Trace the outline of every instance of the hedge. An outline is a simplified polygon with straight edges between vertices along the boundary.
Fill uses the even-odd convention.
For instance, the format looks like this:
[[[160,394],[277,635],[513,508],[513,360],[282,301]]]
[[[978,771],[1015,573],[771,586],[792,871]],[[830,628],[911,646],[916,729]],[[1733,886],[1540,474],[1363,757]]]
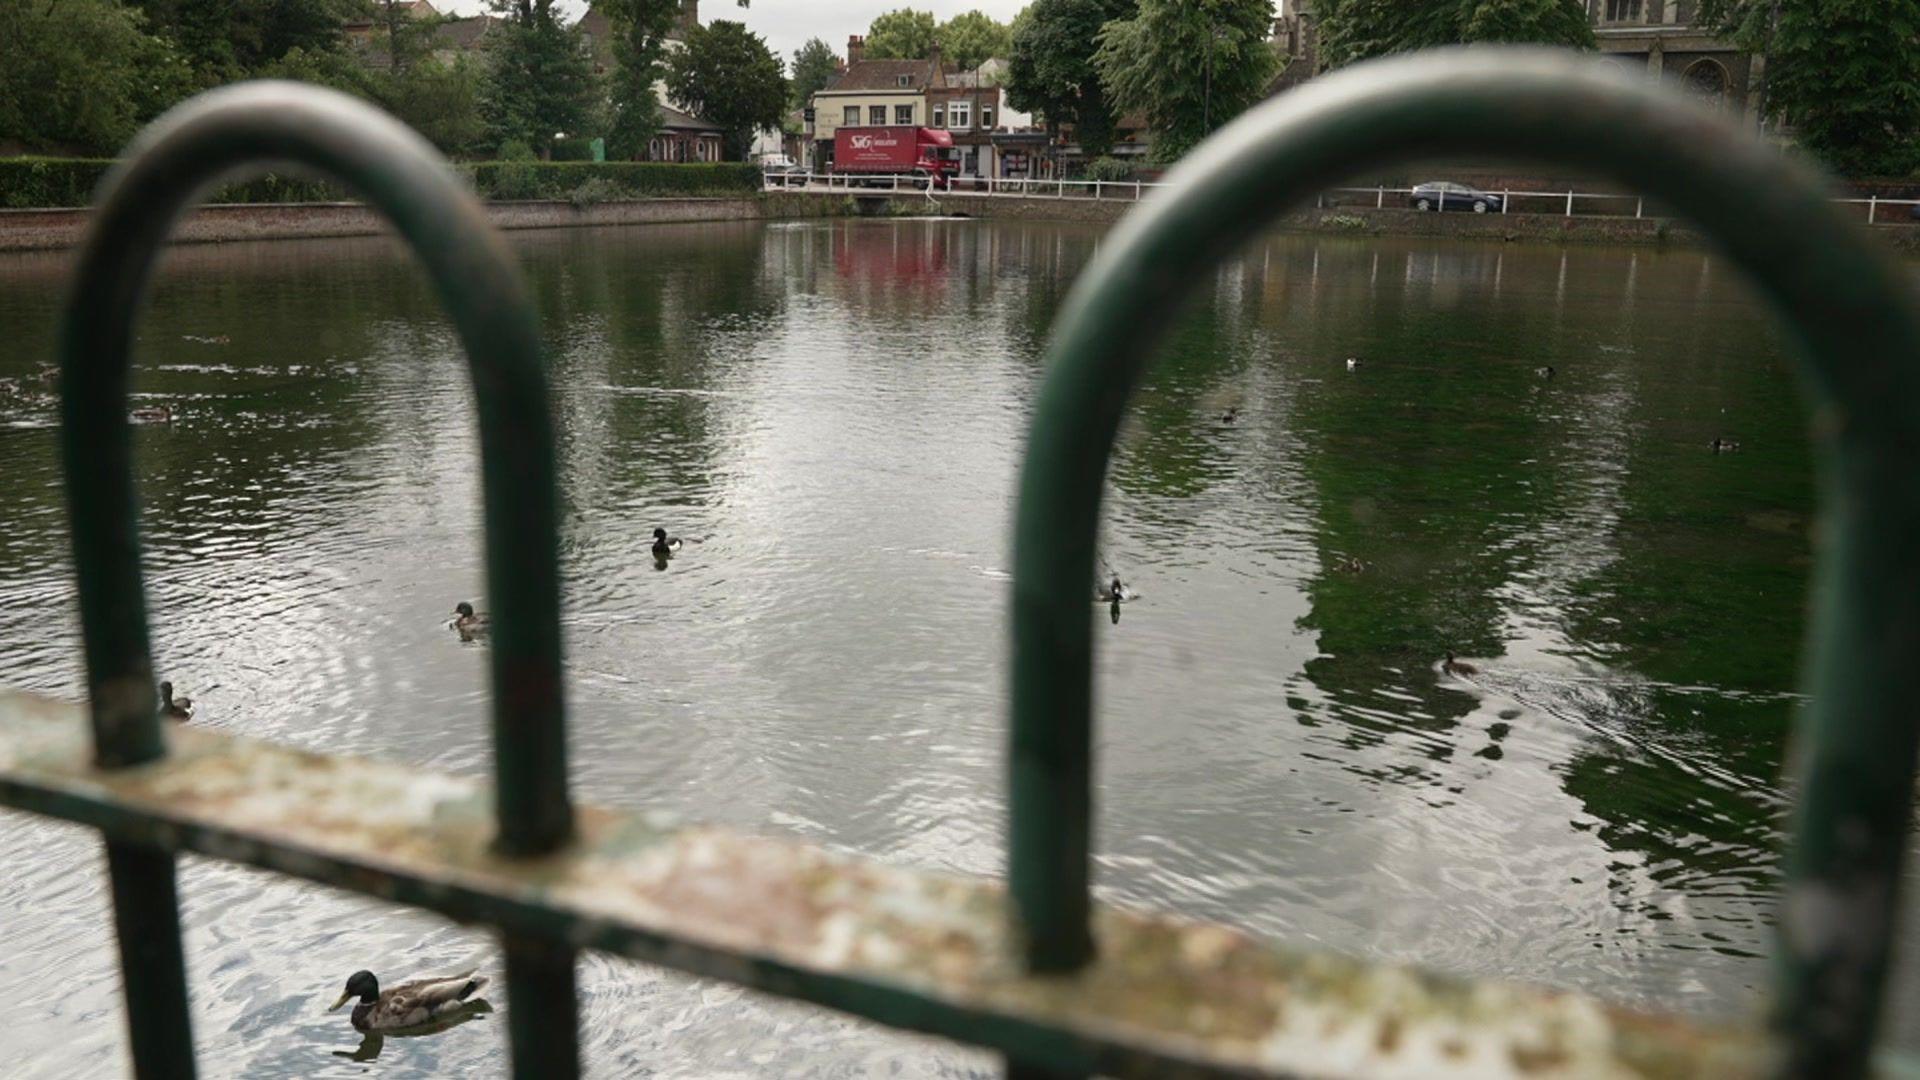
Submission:
[[[489,161],[455,166],[483,197],[509,199],[569,199],[586,183],[594,202],[604,198],[747,194],[761,189],[761,174],[756,166],[744,163],[514,162]],[[87,206],[103,175],[116,163],[110,159],[0,157],[0,208],[47,208]],[[351,200],[352,194],[330,183],[279,175],[269,176],[221,189],[205,201],[219,203],[286,203]]]

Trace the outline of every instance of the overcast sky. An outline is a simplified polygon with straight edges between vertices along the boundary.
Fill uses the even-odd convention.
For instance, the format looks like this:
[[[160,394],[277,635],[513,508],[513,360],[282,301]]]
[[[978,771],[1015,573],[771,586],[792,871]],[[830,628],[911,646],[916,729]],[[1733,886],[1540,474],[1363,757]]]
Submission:
[[[764,38],[770,47],[790,66],[793,52],[810,37],[821,37],[841,56],[849,34],[864,33],[874,16],[902,7],[931,10],[941,22],[966,10],[980,10],[1003,22],[1008,22],[1029,0],[753,0],[748,8],[738,8],[732,0],[701,0],[700,12],[703,23],[721,19],[744,22],[750,30]],[[436,9],[474,15],[486,9],[485,0],[433,0]],[[586,0],[561,0],[561,6],[577,16],[586,10]]]

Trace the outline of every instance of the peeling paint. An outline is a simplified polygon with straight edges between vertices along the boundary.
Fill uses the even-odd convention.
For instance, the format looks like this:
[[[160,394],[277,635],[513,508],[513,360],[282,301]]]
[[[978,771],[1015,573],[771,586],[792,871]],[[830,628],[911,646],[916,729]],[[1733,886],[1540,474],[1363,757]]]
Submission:
[[[1764,1072],[1766,1043],[1754,1031],[1705,1029],[1617,1010],[1576,995],[1457,980],[1321,954],[1296,953],[1226,928],[1113,909],[1096,911],[1099,958],[1071,978],[1023,975],[1002,883],[909,871],[784,840],[674,823],[665,816],[582,809],[577,843],[550,857],[517,861],[493,853],[490,788],[484,782],[361,759],[329,757],[189,728],[171,732],[175,754],[151,765],[106,772],[91,765],[87,723],[81,708],[0,694],[0,802],[441,912],[655,962],[988,1047],[1033,1053],[1032,1030],[1052,1033],[1059,1066],[1120,1075],[1466,1077],[1731,1077]]]

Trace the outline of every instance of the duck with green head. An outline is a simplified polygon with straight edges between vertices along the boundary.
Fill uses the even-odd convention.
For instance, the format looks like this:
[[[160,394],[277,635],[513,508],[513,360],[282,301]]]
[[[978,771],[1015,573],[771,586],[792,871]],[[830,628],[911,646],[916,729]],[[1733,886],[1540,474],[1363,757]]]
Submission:
[[[473,969],[451,976],[413,980],[383,991],[372,971],[361,970],[350,976],[343,993],[328,1011],[335,1011],[350,1000],[359,999],[349,1016],[353,1027],[362,1032],[388,1031],[418,1027],[457,1009],[489,982],[488,977],[475,975]]]

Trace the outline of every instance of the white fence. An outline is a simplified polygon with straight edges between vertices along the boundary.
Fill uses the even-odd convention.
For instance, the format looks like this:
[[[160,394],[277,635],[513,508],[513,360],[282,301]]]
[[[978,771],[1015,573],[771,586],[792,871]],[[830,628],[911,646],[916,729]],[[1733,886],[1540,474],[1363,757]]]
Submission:
[[[768,174],[766,191],[794,190],[816,193],[893,192],[927,192],[931,198],[947,193],[1006,197],[1133,201],[1166,184],[1157,182],[954,177],[948,186],[930,186],[927,176],[904,174],[805,173]],[[1526,213],[1570,217],[1647,217],[1650,209],[1643,196],[1573,191],[1528,191],[1504,189],[1484,192],[1484,213]],[[1331,188],[1317,197],[1320,208],[1356,207],[1418,209],[1415,188],[1375,186]],[[1920,224],[1920,199],[1840,198],[1835,203],[1850,208],[1869,225]],[[1462,210],[1473,212],[1475,199],[1455,193],[1448,200]]]

